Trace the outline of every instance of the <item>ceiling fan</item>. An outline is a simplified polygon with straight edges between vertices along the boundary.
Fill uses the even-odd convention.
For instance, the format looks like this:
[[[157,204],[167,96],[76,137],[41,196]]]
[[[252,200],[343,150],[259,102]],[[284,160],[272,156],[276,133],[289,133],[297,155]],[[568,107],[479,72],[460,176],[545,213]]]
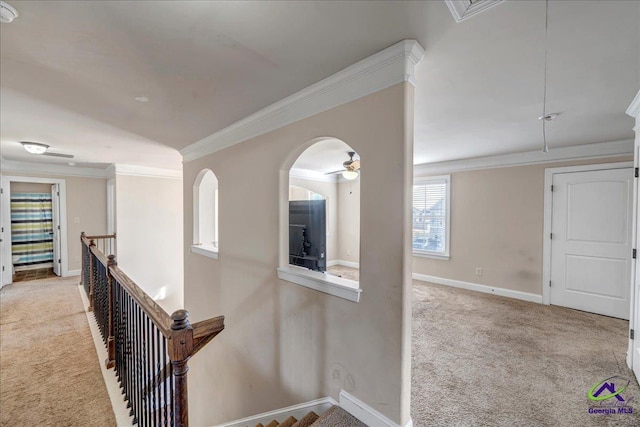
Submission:
[[[356,154],[353,150],[347,153],[349,156],[349,160],[343,162],[343,169],[336,171],[326,173],[326,175],[336,174],[340,173],[345,179],[350,180],[356,179],[359,175],[360,163],[360,159],[353,159]]]
[[[38,143],[34,142],[21,142],[21,143],[26,151],[32,154],[35,154],[55,157],[68,158],[73,158],[74,155],[69,154],[49,152],[47,151],[49,147],[47,144]]]

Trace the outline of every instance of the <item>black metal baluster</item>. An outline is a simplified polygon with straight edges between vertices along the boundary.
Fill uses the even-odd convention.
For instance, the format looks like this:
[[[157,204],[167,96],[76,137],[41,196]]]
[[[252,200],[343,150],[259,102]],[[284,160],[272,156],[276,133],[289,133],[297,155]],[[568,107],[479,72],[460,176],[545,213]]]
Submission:
[[[167,385],[167,375],[168,369],[165,369],[167,362],[167,342],[166,337],[163,336],[162,343],[162,364],[163,374],[162,378],[163,410],[163,425],[166,426],[168,425],[169,415]]]
[[[140,341],[138,325],[139,323],[139,308],[136,302],[134,300],[133,305],[134,305],[133,330],[134,335],[133,340],[133,349],[132,353],[134,354],[133,363],[133,383],[132,388],[134,407],[134,423],[139,424],[140,422],[139,412],[140,404],[139,400],[140,396],[139,391],[139,382],[140,384],[138,359],[140,352],[139,347]]]
[[[136,303],[137,312],[136,323],[136,341],[137,345],[136,360],[136,391],[137,397],[136,401],[137,405],[136,410],[138,417],[139,423],[143,414],[143,400],[142,389],[144,380],[143,377],[142,360],[143,348],[142,338],[143,340],[142,331],[142,315],[140,306]]]
[[[145,421],[144,425],[147,426],[149,425],[150,406],[149,391],[150,382],[149,375],[149,365],[148,367],[149,359],[149,347],[148,324],[148,319],[144,311],[142,316],[143,338],[143,361],[144,359],[143,368],[143,396],[145,417]]]
[[[173,364],[169,363],[170,369],[169,377],[170,387],[169,389],[170,393],[169,406],[170,404],[170,426],[174,426],[175,424],[175,413],[174,402],[175,400],[174,387]]]
[[[132,322],[133,316],[131,298],[127,295],[126,299],[127,307],[127,314],[126,323],[127,337],[126,341],[127,345],[127,355],[126,359],[127,369],[127,385],[126,390],[127,402],[127,407],[130,408],[130,416],[134,416],[133,401],[133,394],[132,390],[133,386],[132,357],[133,349],[132,326]]]
[[[159,365],[157,357],[157,329],[152,322],[151,333],[151,344],[152,382],[153,380],[152,389],[152,406],[153,410],[152,425],[154,427],[158,425],[158,417],[160,413],[159,408],[157,396],[158,388],[157,380],[159,376]]]

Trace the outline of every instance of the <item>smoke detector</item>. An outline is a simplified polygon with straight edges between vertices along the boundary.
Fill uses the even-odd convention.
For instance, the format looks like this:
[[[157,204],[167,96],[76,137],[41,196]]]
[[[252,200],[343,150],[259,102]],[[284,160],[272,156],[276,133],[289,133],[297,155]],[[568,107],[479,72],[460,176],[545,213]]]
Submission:
[[[10,23],[14,21],[19,15],[16,9],[10,5],[3,1],[0,1],[0,23]]]

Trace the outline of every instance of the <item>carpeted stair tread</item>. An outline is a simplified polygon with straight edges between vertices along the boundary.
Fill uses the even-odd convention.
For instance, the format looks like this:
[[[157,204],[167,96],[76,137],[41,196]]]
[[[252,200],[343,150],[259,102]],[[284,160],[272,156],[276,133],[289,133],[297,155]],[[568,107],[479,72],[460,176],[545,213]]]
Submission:
[[[278,421],[274,420],[273,419],[270,423],[265,426],[266,427],[278,427],[279,425]]]
[[[319,416],[314,412],[312,411],[308,413],[291,427],[307,427],[313,425],[315,421],[319,419]]]
[[[333,406],[313,423],[313,427],[367,427],[366,425],[350,414],[337,406]]]
[[[280,423],[278,427],[292,427],[297,421],[298,420],[294,417],[292,416],[289,416],[286,420],[281,423]]]

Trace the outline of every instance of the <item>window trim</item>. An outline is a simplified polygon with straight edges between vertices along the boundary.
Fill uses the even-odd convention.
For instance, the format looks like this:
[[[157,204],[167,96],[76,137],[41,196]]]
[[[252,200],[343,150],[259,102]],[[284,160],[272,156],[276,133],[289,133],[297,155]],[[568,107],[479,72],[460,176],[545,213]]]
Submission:
[[[413,257],[414,256],[444,260],[450,260],[450,239],[451,231],[450,227],[451,223],[450,219],[451,213],[451,175],[439,175],[435,176],[430,176],[415,178],[412,187],[429,184],[435,181],[446,181],[446,205],[445,228],[445,249],[443,253],[439,252],[423,250],[417,250],[412,248]],[[412,230],[413,228],[413,214],[412,216]],[[412,209],[413,207],[413,195],[412,197]],[[413,242],[413,231],[412,233],[412,244]]]

